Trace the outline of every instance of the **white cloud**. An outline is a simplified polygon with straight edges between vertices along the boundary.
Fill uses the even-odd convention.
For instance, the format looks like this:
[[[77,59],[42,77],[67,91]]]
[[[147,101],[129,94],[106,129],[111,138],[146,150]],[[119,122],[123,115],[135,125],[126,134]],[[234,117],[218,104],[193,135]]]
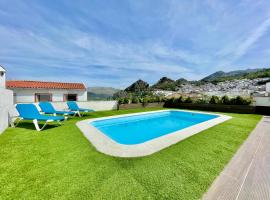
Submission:
[[[236,50],[235,53],[235,57],[238,58],[239,58],[245,54],[252,46],[254,44],[262,37],[264,36],[269,29],[270,27],[270,17],[265,20],[253,31],[251,33],[239,46]]]

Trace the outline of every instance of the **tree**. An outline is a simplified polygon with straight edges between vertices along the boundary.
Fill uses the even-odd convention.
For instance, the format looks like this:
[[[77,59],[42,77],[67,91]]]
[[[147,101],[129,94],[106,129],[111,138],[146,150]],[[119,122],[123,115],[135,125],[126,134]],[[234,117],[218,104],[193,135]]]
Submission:
[[[212,96],[209,102],[211,104],[218,104],[219,102],[219,97],[217,96]]]
[[[189,96],[186,100],[185,98],[185,103],[192,103],[193,101]]]
[[[230,103],[230,100],[228,96],[226,95],[221,98],[221,103],[227,105],[231,104]]]

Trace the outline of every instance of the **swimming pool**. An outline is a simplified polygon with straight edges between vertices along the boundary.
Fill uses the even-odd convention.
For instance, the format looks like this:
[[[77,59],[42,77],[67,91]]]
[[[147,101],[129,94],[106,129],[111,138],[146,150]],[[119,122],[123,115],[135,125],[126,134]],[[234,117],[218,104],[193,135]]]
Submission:
[[[89,141],[95,146],[98,151],[109,155],[123,157],[135,157],[149,155],[167,147],[195,134],[196,134],[215,125],[223,122],[231,118],[231,117],[225,115],[177,110],[165,110],[161,111],[156,111],[132,114],[85,120],[78,122],[77,125]]]
[[[150,140],[173,132],[208,120],[213,119],[219,117],[216,115],[212,115],[199,113],[179,111],[165,111],[161,112],[151,113],[133,116],[129,116],[103,120],[96,121],[89,123],[116,142],[128,145],[139,144]]]

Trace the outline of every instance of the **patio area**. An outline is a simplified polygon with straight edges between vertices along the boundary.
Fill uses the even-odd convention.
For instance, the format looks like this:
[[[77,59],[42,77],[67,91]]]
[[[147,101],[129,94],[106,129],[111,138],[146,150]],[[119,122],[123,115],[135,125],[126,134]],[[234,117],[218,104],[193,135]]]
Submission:
[[[207,193],[204,197],[205,200],[219,199],[220,200],[236,199],[243,200],[251,200],[255,199],[266,200],[270,199],[270,152],[269,148],[270,140],[270,117],[264,117],[257,125],[257,127],[253,130],[251,134],[224,170],[220,175],[215,181]]]
[[[201,198],[250,133],[261,119],[261,115],[239,114],[227,114],[234,118],[204,131],[157,153],[147,157],[127,159],[107,156],[99,152],[92,146],[75,125],[78,120],[154,110],[156,109],[140,109],[137,110],[103,111],[92,113],[83,118],[73,118],[61,126],[50,125],[42,132],[35,131],[32,123],[24,122],[17,128],[8,128],[0,137],[0,172],[0,190],[2,199],[17,199],[21,198],[34,199],[129,199],[133,198],[140,199],[197,199]]]

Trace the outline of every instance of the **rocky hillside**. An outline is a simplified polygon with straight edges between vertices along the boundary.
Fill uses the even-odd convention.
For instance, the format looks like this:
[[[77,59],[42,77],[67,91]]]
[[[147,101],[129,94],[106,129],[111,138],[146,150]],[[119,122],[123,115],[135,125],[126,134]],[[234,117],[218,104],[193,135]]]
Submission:
[[[139,93],[145,91],[149,89],[149,84],[146,82],[140,79],[138,80],[125,89],[124,91],[129,92]]]
[[[172,91],[176,90],[177,83],[175,83],[177,82],[171,79],[166,77],[162,77],[158,82],[151,87],[151,88],[155,89],[168,90],[174,90]]]

